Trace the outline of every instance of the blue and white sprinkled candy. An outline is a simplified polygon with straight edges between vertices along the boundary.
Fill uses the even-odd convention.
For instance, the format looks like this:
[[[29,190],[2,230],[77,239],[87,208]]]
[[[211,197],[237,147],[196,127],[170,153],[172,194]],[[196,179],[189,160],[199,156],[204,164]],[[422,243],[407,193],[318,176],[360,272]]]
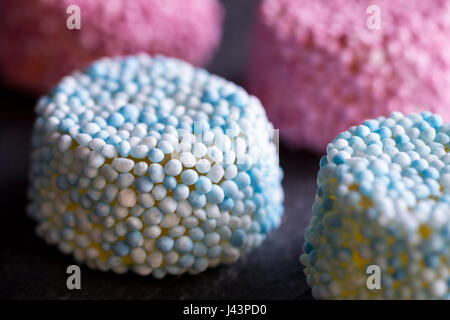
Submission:
[[[36,108],[37,116],[32,141],[30,203],[28,213],[38,222],[37,233],[50,244],[57,245],[62,252],[73,255],[77,261],[86,263],[89,267],[123,273],[130,269],[142,275],[152,275],[160,279],[167,274],[200,273],[209,267],[236,261],[241,254],[261,244],[267,233],[279,225],[283,211],[282,171],[279,166],[276,147],[272,140],[272,128],[258,99],[249,95],[241,88],[221,78],[179,60],[157,56],[143,55],[120,58],[104,58],[94,63],[83,72],[76,72],[66,77],[46,96],[40,99]]]
[[[327,155],[322,158],[318,178],[318,189],[311,222],[306,232],[304,250],[300,260],[305,267],[304,271],[314,296],[321,299],[450,299],[450,124],[444,124],[440,116],[429,113],[403,115],[394,111],[388,118],[381,117],[374,120],[369,120],[342,133],[327,147]],[[367,281],[373,271],[366,272],[370,265],[379,266],[382,289],[368,288]]]

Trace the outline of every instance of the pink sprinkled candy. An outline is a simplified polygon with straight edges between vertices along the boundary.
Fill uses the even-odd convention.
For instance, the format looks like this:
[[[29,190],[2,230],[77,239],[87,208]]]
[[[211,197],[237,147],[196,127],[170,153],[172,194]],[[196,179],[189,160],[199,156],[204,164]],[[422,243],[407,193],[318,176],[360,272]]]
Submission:
[[[202,65],[210,59],[220,40],[223,20],[223,10],[218,0],[191,0],[187,1],[173,0],[45,0],[21,0],[7,1],[0,0],[0,75],[7,84],[35,93],[43,93],[63,76],[75,69],[80,69],[99,57],[132,54],[142,52],[172,56],[186,60],[196,65]],[[66,9],[73,4],[80,8],[81,29],[68,29],[66,22],[70,15]]]
[[[275,127],[280,129],[280,134],[289,145],[324,152],[326,144],[341,131],[366,119],[389,114],[394,111],[408,113],[428,110],[441,115],[445,121],[450,121],[450,2],[445,0],[431,1],[409,0],[361,0],[315,0],[264,0],[260,6],[254,31],[249,73],[249,90],[261,99]],[[367,21],[374,13],[366,8],[375,4],[380,10],[380,29],[369,28]]]

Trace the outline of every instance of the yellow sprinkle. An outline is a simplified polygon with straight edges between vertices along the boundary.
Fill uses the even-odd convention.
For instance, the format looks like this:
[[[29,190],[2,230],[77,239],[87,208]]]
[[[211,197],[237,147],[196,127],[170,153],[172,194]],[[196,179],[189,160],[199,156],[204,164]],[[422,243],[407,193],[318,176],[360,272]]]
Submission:
[[[122,262],[125,266],[126,265],[134,264],[133,260],[132,260],[130,255],[125,256],[122,260]]]
[[[400,260],[402,265],[406,265],[406,264],[408,261],[408,257],[405,253],[401,253],[400,256]]]
[[[418,231],[419,235],[424,239],[425,239],[429,238],[432,232],[430,227],[428,225],[424,224],[423,224],[419,226]]]
[[[352,259],[356,266],[360,269],[364,269],[367,264],[368,264],[367,260],[363,259],[356,250],[353,250]]]
[[[368,209],[372,207],[373,206],[373,202],[368,198],[366,196],[362,196],[362,198],[359,204],[363,209]]]

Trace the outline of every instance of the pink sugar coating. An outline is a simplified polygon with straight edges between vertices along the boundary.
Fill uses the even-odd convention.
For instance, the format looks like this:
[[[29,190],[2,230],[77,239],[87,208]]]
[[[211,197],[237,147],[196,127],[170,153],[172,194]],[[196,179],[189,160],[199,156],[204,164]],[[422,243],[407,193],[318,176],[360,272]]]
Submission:
[[[274,126],[280,130],[280,136],[291,148],[304,148],[323,153],[327,144],[339,133],[365,120],[397,111],[405,113],[428,110],[441,115],[444,120],[450,121],[450,0],[429,1],[413,0],[332,0],[264,0],[258,9],[257,20],[254,27],[249,62],[248,84],[250,92],[260,98]],[[381,14],[381,30],[368,30],[366,23],[369,16],[366,12],[367,7],[373,4],[379,6]]]
[[[223,9],[218,0],[47,0],[0,0],[0,73],[7,84],[35,93],[44,93],[63,76],[76,69],[82,68],[99,57],[133,54],[144,52],[181,58],[196,65],[202,65],[209,61],[218,45],[221,37],[223,17]],[[66,26],[66,19],[70,16],[66,12],[68,5],[76,5],[80,7],[81,15],[81,30],[69,30]]]

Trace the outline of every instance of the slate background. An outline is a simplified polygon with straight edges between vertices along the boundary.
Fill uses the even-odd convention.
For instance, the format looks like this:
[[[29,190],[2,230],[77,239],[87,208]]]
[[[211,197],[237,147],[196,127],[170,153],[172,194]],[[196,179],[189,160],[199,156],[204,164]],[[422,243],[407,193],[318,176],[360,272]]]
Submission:
[[[66,267],[74,262],[70,256],[63,255],[56,248],[48,246],[34,234],[34,224],[25,214],[28,161],[31,129],[34,119],[33,109],[36,99],[0,86],[0,214],[2,218],[0,225],[0,299],[272,299],[312,299],[298,258],[302,250],[304,232],[310,217],[316,188],[315,183],[320,156],[302,152],[293,152],[281,145],[280,160],[285,173],[283,184],[285,192],[285,214],[280,228],[270,234],[261,247],[254,250],[234,264],[210,269],[198,276],[184,275],[180,277],[169,276],[162,280],[158,280],[133,274],[119,275],[90,270],[82,265],[82,290],[69,291],[66,287]],[[245,86],[244,75],[249,32],[252,16],[257,0],[223,0],[227,13],[222,44],[216,56],[206,69]]]

